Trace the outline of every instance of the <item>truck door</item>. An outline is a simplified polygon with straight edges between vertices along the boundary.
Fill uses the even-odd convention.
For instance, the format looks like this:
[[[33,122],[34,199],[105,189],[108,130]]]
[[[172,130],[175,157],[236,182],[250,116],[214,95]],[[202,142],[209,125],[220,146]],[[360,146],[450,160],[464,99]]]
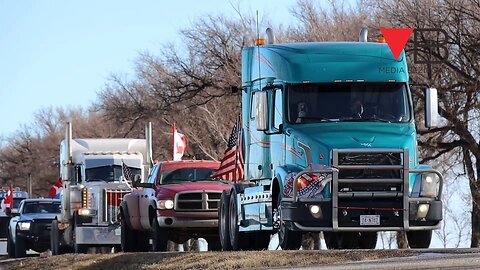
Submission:
[[[250,113],[248,130],[246,136],[248,136],[250,140],[245,140],[246,145],[249,149],[248,150],[248,159],[246,160],[247,166],[246,179],[258,179],[263,177],[264,148],[268,146],[264,139],[264,131],[257,131],[255,123],[256,103],[255,96],[255,92],[260,90],[256,89],[257,90],[251,91],[250,98]]]

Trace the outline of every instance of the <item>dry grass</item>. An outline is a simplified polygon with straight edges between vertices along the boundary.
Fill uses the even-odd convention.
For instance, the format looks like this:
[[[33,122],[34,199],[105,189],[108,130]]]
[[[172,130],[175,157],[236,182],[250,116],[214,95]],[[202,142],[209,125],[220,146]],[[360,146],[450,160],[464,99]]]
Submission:
[[[124,270],[153,269],[151,270],[176,269],[247,269],[277,267],[293,267],[339,263],[355,261],[405,256],[412,255],[407,251],[376,250],[372,251],[328,251],[323,250],[319,251],[259,251],[237,252],[206,252],[184,253],[125,253],[96,255],[70,254],[60,256],[40,258],[30,258],[19,261],[0,263],[0,269],[24,269],[41,270],[68,269],[89,270],[93,269]]]

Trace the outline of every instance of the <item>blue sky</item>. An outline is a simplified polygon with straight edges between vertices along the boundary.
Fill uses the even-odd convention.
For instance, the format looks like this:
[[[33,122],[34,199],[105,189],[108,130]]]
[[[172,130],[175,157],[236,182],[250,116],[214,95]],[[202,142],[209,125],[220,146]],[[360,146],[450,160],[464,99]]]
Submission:
[[[132,71],[135,59],[139,52],[148,51],[156,53],[163,43],[177,40],[178,30],[188,26],[192,21],[204,14],[230,14],[236,16],[232,6],[238,3],[244,12],[259,10],[260,15],[266,15],[276,22],[292,22],[293,18],[288,11],[295,4],[295,0],[266,0],[261,1],[245,0],[236,1],[218,0],[198,1],[188,0],[166,1],[141,0],[137,1],[112,0],[100,1],[32,1],[0,0],[0,135],[8,136],[22,125],[31,122],[33,113],[41,108],[51,106],[89,106],[96,98],[96,93],[103,87],[111,73],[128,73]]]

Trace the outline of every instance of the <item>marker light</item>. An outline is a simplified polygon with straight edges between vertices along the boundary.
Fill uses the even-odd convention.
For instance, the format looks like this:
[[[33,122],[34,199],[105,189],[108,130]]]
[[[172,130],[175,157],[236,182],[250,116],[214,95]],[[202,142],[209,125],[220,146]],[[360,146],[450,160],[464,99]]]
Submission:
[[[262,38],[258,38],[255,43],[255,45],[260,46],[261,45],[265,45],[265,39]]]
[[[378,39],[377,37],[377,42],[380,43],[385,43],[386,41],[384,37],[379,37]]]

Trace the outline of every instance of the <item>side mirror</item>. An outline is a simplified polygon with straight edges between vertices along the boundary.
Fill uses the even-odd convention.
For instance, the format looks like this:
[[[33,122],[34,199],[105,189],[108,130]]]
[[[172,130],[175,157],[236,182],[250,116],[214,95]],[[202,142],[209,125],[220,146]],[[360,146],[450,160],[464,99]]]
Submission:
[[[438,124],[438,117],[439,119],[438,110],[438,102],[437,89],[435,88],[426,88],[425,91],[425,127],[428,128],[432,128],[437,126]]]
[[[135,175],[134,176],[133,183],[140,183],[141,181],[141,175],[137,174]]]
[[[139,182],[134,181],[132,185],[134,186],[132,187],[139,188],[137,187],[148,188],[152,188],[152,189],[154,188],[154,184],[152,183],[142,183],[138,181]]]
[[[267,131],[268,129],[268,103],[267,92],[265,91],[255,92],[256,106],[256,114],[255,119],[256,129],[259,131]]]
[[[11,217],[12,215],[12,213],[11,208],[7,207],[5,210],[5,212],[6,216]]]

